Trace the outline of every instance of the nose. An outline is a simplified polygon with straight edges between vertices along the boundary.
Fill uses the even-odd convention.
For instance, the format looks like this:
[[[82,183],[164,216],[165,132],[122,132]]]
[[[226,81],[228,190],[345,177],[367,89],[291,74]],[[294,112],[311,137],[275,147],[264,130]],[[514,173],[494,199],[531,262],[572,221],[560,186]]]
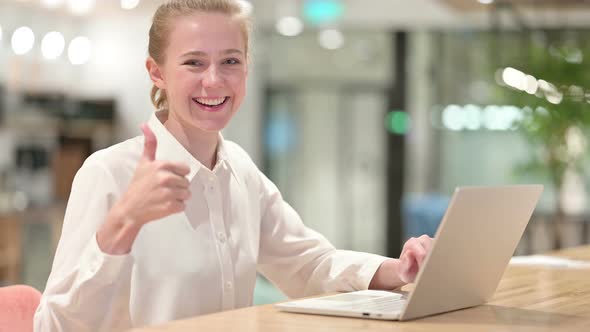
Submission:
[[[215,65],[210,65],[206,72],[204,74],[203,81],[202,79],[202,84],[204,88],[211,88],[220,87],[222,82],[222,79],[219,74],[218,69]]]

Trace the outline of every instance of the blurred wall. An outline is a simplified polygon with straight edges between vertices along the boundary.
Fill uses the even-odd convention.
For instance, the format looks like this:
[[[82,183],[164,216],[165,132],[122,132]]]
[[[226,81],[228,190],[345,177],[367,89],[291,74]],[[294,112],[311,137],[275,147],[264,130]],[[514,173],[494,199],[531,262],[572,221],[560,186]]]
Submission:
[[[145,68],[145,60],[147,55],[148,33],[151,22],[151,16],[146,14],[133,13],[83,18],[76,18],[69,15],[46,11],[23,6],[3,4],[0,11],[0,18],[4,31],[0,46],[0,83],[4,83],[14,93],[30,90],[37,91],[63,92],[73,96],[89,98],[114,98],[117,104],[116,141],[120,141],[139,134],[139,124],[148,119],[154,109],[149,98],[149,93],[152,85]],[[237,141],[250,153],[257,163],[260,157],[260,145],[259,138],[252,134],[258,131],[260,111],[260,85],[258,81],[258,71],[254,60],[248,82],[248,93],[240,111],[225,132],[226,138]],[[58,31],[63,34],[67,42],[79,35],[88,37],[93,42],[93,54],[89,63],[79,66],[73,66],[68,62],[66,53],[57,60],[46,60],[42,58],[39,44],[42,37],[49,31]],[[27,55],[19,57],[15,56],[10,48],[10,33],[22,25],[28,25],[35,33],[36,40],[34,49]],[[257,45],[253,45],[254,59],[256,59]],[[16,108],[8,107],[9,111],[18,112]]]

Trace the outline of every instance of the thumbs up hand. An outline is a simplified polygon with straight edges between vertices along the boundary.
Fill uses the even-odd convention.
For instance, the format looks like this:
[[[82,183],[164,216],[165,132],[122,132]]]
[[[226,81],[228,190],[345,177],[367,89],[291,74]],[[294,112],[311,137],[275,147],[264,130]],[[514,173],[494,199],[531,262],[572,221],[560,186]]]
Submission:
[[[143,154],[139,160],[136,170],[127,190],[110,211],[106,221],[97,233],[97,241],[102,251],[111,254],[123,254],[129,252],[136,236],[143,225],[181,211],[185,210],[185,201],[190,197],[189,182],[186,176],[190,171],[189,166],[183,163],[168,161],[155,160],[157,145],[157,140],[154,134],[147,125],[143,123],[142,130],[145,138]]]
[[[143,123],[141,128],[144,135],[144,149],[143,153],[142,158],[148,161],[155,161],[155,157],[157,146],[157,140],[155,136],[147,124]]]
[[[157,141],[155,136],[149,127],[144,123],[142,130],[145,138],[143,155],[140,159],[133,178],[126,193],[121,199],[121,203],[125,204],[128,217],[137,223],[142,224],[183,211],[185,207],[184,201],[190,197],[189,182],[185,177],[190,171],[188,165],[176,162],[155,160]]]

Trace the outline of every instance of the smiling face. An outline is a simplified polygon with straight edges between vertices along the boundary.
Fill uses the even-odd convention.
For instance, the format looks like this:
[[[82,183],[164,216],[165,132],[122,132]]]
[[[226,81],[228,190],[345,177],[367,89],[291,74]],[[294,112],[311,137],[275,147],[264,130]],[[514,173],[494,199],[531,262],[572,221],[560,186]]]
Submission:
[[[237,21],[230,16],[225,14],[197,12],[193,14],[179,17],[173,21],[167,40],[168,44],[165,50],[164,63],[156,64],[155,60],[148,58],[147,67],[153,82],[158,88],[165,90],[170,113],[169,120],[178,121],[181,125],[209,132],[217,132],[225,127],[241,105],[246,91],[247,64],[246,43],[242,29]]]

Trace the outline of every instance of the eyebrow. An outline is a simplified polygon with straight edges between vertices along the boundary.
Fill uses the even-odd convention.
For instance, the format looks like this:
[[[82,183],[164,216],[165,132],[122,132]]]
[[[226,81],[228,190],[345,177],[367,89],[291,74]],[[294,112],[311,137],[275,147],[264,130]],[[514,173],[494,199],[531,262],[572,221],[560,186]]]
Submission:
[[[183,57],[188,56],[206,56],[207,54],[206,52],[200,51],[190,51],[186,53],[185,53],[182,55]],[[242,54],[243,52],[237,49],[228,49],[223,51],[220,53],[224,55],[237,54]]]

